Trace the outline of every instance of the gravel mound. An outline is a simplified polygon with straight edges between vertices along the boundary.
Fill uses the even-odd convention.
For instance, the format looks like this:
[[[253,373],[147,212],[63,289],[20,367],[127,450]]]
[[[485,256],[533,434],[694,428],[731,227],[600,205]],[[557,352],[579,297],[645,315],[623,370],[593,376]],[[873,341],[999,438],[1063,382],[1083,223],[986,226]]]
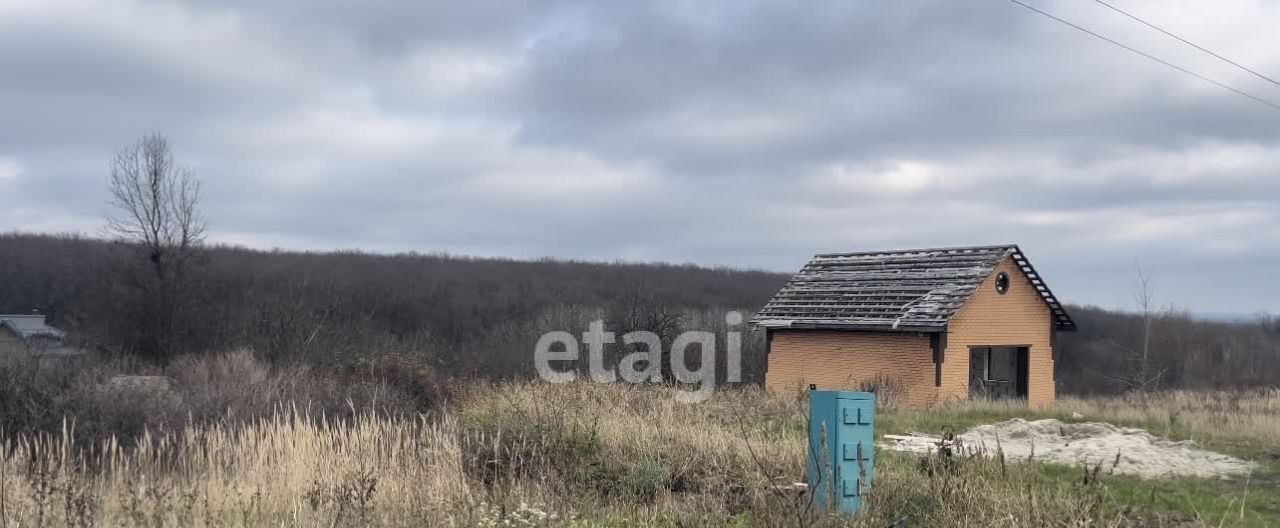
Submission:
[[[1085,423],[1069,424],[1053,419],[1030,421],[1013,419],[1002,422],[977,426],[958,437],[959,447],[967,452],[993,457],[1002,450],[1007,460],[1032,459],[1042,462],[1076,465],[1102,465],[1104,470],[1114,469],[1116,473],[1136,475],[1149,478],[1178,477],[1225,478],[1249,473],[1255,467],[1255,463],[1203,449],[1191,441],[1175,441],[1155,436],[1142,429],[1124,428],[1105,423]],[[888,449],[919,452],[926,451],[938,440],[922,435],[912,435],[909,440],[901,437],[884,445]]]

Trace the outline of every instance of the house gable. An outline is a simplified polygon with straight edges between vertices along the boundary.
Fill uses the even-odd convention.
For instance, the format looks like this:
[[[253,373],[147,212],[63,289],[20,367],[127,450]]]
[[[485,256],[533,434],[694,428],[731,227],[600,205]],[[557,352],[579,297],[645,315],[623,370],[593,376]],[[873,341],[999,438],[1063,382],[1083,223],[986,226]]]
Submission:
[[[1036,285],[1011,255],[1001,261],[992,272],[974,291],[952,318],[948,326],[945,353],[938,393],[941,400],[968,398],[969,388],[969,347],[992,346],[1011,346],[1028,347],[1028,400],[1032,405],[1046,404],[1054,399],[1054,362],[1052,348],[1052,336],[1056,326],[1053,310],[1044,300]],[[1001,272],[1009,277],[1008,290],[1002,294],[997,290],[996,281]]]

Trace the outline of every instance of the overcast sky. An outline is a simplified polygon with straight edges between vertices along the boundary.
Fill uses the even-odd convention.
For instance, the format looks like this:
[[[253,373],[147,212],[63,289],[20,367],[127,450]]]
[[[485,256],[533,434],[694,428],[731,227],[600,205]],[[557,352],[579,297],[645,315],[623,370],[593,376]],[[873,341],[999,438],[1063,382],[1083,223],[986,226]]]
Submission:
[[[179,158],[202,177],[212,240],[268,248],[447,251],[474,255],[675,261],[793,271],[815,252],[1018,242],[1064,301],[1128,307],[1135,265],[1154,268],[1162,297],[1198,312],[1280,311],[1280,209],[1280,112],[1089,37],[1006,1],[576,2],[377,0],[363,3],[311,0],[211,2],[0,0],[0,230],[102,233],[109,157],[149,130],[167,133]],[[1117,5],[1260,72],[1280,78],[1280,9],[1275,1],[1114,1]],[[1033,5],[1251,93],[1280,102],[1280,89],[1089,1],[1027,0]]]

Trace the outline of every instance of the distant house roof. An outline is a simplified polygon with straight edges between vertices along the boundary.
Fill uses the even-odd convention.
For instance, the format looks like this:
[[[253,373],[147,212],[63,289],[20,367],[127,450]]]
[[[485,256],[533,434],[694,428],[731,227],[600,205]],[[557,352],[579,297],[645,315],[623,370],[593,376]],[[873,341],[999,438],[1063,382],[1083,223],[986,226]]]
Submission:
[[[46,323],[45,316],[40,314],[10,315],[0,314],[0,327],[7,327],[24,340],[34,337],[45,337],[57,339],[65,338],[65,332]]]
[[[757,313],[752,322],[756,327],[775,328],[909,331],[914,332],[942,332],[951,318],[972,293],[1004,258],[1009,257],[1020,267],[1049,307],[1058,330],[1075,330],[1074,323],[1017,245],[987,246],[905,250],[817,255],[786,283],[784,287]]]

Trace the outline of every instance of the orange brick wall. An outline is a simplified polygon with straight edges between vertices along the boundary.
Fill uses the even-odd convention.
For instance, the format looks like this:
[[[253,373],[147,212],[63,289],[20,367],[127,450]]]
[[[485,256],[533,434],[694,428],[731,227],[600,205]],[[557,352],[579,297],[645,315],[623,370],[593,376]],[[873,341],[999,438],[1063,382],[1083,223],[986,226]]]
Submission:
[[[1055,399],[1054,376],[1054,365],[1050,340],[1051,316],[1050,310],[1034,287],[1012,260],[1006,257],[977,289],[949,323],[941,387],[938,392],[940,400],[967,399],[969,387],[969,346],[1030,345],[1028,369],[1028,400],[1032,406],[1046,406]],[[994,284],[996,276],[1002,270],[1010,276],[1010,288],[1003,296],[997,292]]]
[[[790,331],[774,330],[767,362],[766,387],[777,392],[787,394],[814,383],[821,389],[858,389],[860,382],[882,375],[890,377],[902,386],[904,402],[911,405],[926,405],[935,401],[935,370],[929,337],[917,334],[826,331]]]

